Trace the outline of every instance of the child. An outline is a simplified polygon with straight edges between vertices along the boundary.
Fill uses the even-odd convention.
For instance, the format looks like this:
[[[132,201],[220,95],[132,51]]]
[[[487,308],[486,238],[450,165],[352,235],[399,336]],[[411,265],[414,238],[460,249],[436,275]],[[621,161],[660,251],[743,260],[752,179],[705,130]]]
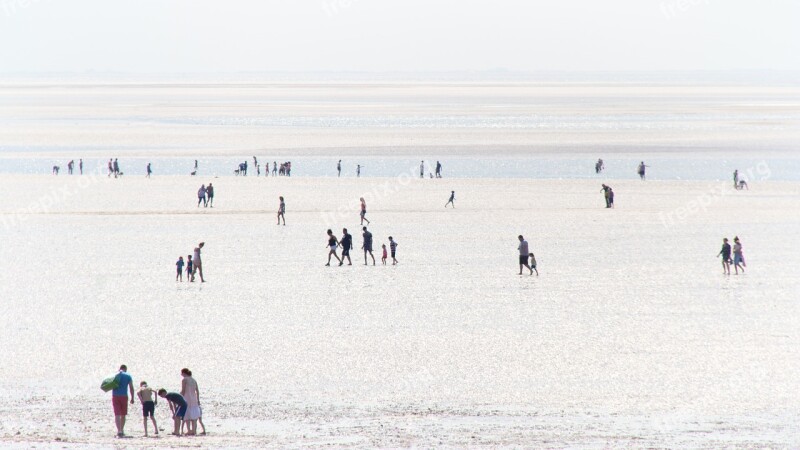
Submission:
[[[193,276],[193,264],[192,255],[187,255],[187,267],[186,271],[187,277],[187,281],[193,282],[194,281]]]
[[[535,257],[533,253],[529,253],[530,263],[530,267],[536,272],[537,276],[539,275],[538,273],[536,260]]]
[[[385,244],[383,244],[382,247],[382,261],[383,265],[386,265],[387,257],[387,249]]]
[[[161,388],[158,392],[158,397],[166,398],[169,404],[172,415],[173,413],[174,425],[174,430],[173,434],[177,436],[181,436],[181,427],[187,408],[187,402],[181,394],[174,392],[167,393],[166,389]]]
[[[149,388],[146,382],[142,381],[140,384],[140,389],[138,393],[138,396],[143,408],[143,420],[145,435],[146,438],[148,435],[148,423],[147,418],[150,417],[154,427],[154,434],[158,435],[158,429],[154,413],[155,407],[157,403],[157,397],[155,397],[153,389]]]
[[[393,240],[394,239],[390,236],[389,236],[391,255],[393,261],[393,265],[396,265],[398,262],[396,258],[396,254],[397,242]]]
[[[181,281],[182,283],[182,276],[184,264],[184,261],[182,256],[180,256],[178,261],[176,263],[177,270],[176,281]]]

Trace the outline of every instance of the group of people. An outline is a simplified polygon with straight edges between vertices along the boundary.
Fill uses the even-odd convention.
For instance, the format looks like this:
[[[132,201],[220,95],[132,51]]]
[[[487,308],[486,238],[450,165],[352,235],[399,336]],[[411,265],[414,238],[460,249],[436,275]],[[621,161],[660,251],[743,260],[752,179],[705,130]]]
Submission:
[[[112,174],[113,174],[115,178],[117,178],[121,175],[123,175],[124,174],[120,171],[120,167],[117,158],[112,158],[114,159],[109,159],[107,167],[108,167],[108,177],[110,178]]]
[[[197,435],[198,421],[202,430],[200,434],[205,435],[206,431],[202,419],[202,411],[198,384],[192,376],[192,372],[187,367],[181,370],[182,379],[180,392],[170,392],[163,388],[157,391],[149,387],[146,381],[141,381],[139,391],[134,395],[133,379],[127,371],[127,366],[123,364],[113,379],[112,403],[117,431],[117,437],[122,438],[126,436],[124,430],[128,413],[128,404],[134,405],[137,396],[142,406],[143,417],[144,435],[148,437],[148,419],[152,422],[155,436],[159,431],[155,415],[158,398],[165,399],[169,405],[174,424],[173,435]]]
[[[738,275],[740,268],[743,274],[745,271],[746,263],[743,254],[743,248],[740,240],[737,235],[734,238],[734,244],[732,248],[727,238],[723,238],[723,244],[721,249],[717,256],[718,257],[722,256],[722,264],[723,274],[730,275],[730,269],[732,264],[734,266],[735,274]],[[731,254],[733,254],[733,258],[731,258]]]
[[[430,178],[442,178],[442,167],[441,163],[437,160],[435,167],[435,176],[432,172],[430,175]],[[425,164],[423,159],[420,163],[420,178],[424,178],[425,176]]]
[[[75,164],[74,160],[70,160],[67,164],[68,174],[71,175],[74,173],[74,168]],[[60,166],[56,165],[54,165],[52,169],[52,173],[55,175],[58,175],[60,171]],[[83,162],[81,158],[79,161],[79,171],[82,176],[83,173]]]
[[[207,186],[203,184],[199,189],[197,193],[198,200],[197,207],[202,203],[204,207],[213,207],[214,193],[214,188],[211,182]]]
[[[604,194],[606,204],[606,208],[613,208],[614,204],[614,194],[613,189],[605,184],[602,184],[601,192],[605,193]]]
[[[185,262],[182,255],[180,256],[176,263],[176,267],[177,271],[176,276],[176,281],[183,281],[184,266],[186,267],[185,271],[187,280],[189,282],[195,282],[195,274],[199,275],[201,282],[205,282],[203,276],[201,251],[204,246],[204,242],[200,242],[192,254],[187,255],[187,259]]]
[[[346,228],[343,228],[341,239],[337,239],[331,229],[327,229],[327,239],[328,259],[325,266],[330,266],[331,258],[336,258],[340,266],[344,265],[344,260],[347,259],[348,265],[352,265],[352,261],[350,257],[350,252],[353,248],[353,239]],[[364,253],[364,265],[368,265],[368,256],[372,259],[373,265],[377,265],[373,252],[373,236],[371,232],[370,233],[365,225],[362,229],[362,249]],[[396,258],[397,243],[392,236],[388,237],[392,261],[392,265],[396,265],[399,261]],[[382,264],[387,265],[388,255],[386,244],[382,244]],[[340,258],[337,252],[338,248],[342,248],[342,253]]]

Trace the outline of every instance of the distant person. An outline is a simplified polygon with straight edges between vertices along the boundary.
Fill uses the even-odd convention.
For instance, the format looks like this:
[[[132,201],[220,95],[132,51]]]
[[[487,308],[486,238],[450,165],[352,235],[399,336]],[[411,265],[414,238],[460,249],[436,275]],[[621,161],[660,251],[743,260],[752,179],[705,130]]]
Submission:
[[[187,263],[186,268],[187,266],[186,272],[187,280],[188,282],[192,282],[194,281],[192,277],[193,270],[194,268],[193,264],[192,255],[187,255]]]
[[[442,166],[440,162],[438,161],[437,161],[435,170],[436,174],[436,178],[441,178]]]
[[[739,190],[743,190],[745,189],[749,190],[749,187],[745,179],[740,179],[738,188]]]
[[[210,182],[206,189],[206,193],[209,206],[213,208],[214,190],[214,188]]]
[[[172,434],[177,436],[181,436],[181,428],[187,409],[187,403],[184,397],[180,394],[176,392],[168,392],[163,388],[158,391],[158,396],[164,398],[168,401],[174,422],[174,430]]]
[[[273,161],[273,165],[272,174],[273,176],[277,176],[278,168],[277,162],[275,161]]]
[[[646,178],[646,168],[650,166],[647,166],[642,160],[639,165],[637,169],[637,172],[641,179],[641,180],[645,180]]]
[[[424,178],[424,159],[420,164],[420,178]]]
[[[448,201],[445,206],[445,209],[448,205],[452,205],[453,209],[454,207],[454,198],[455,196],[454,191],[451,191],[451,194]]]
[[[257,159],[256,156],[253,156],[254,165],[253,163],[253,165],[257,167],[258,165]]]
[[[79,169],[81,176],[83,173],[83,163],[81,158],[79,161]]]
[[[343,235],[341,240],[339,244],[342,248],[342,254],[340,263],[340,267],[346,257],[348,261],[348,265],[353,265],[350,256],[350,250],[353,248],[352,237],[348,232],[347,228],[343,228]]]
[[[198,168],[198,160],[194,160],[194,170],[196,171]]]
[[[385,244],[382,244],[382,264],[385,265],[386,265],[388,256],[387,249],[387,248]]]
[[[140,388],[137,394],[141,403],[143,412],[143,421],[145,436],[146,438],[148,435],[148,416],[152,422],[155,435],[158,435],[158,428],[154,414],[157,403],[157,396],[153,389],[149,388],[146,382],[142,381],[140,384]]]
[[[365,220],[370,225],[370,221],[365,217],[367,211],[366,210],[366,205],[365,200],[362,196],[360,199],[360,210],[361,208],[360,215],[361,221],[360,225],[364,225],[363,224]]]
[[[244,161],[243,166],[243,171],[244,169],[243,175],[247,177],[248,163],[247,161]]]
[[[597,174],[601,173],[604,169],[604,163],[602,159],[598,159],[597,163],[596,161],[595,169]]]
[[[133,382],[132,378],[127,372],[127,365],[120,365],[119,371],[116,377],[118,382],[117,387],[112,390],[112,403],[114,412],[117,431],[117,437],[125,437],[124,430],[126,418],[128,411],[128,391],[130,394],[130,404],[135,404]]]
[[[74,164],[74,160],[70,160],[68,163],[67,168],[68,166],[68,173],[69,175],[73,175]]]
[[[357,178],[361,177],[360,176],[361,169],[361,165],[359,165],[361,164],[357,165]]]
[[[608,196],[609,208],[614,208],[614,192],[612,188],[609,188],[608,192]]]
[[[537,268],[537,263],[535,257],[533,253],[531,253],[529,254],[530,264],[530,268],[531,268],[535,271],[537,276],[539,276]]]
[[[197,195],[198,199],[197,207],[199,207],[202,202],[205,208],[207,205],[207,200],[206,196],[207,194],[207,190],[204,184],[203,184],[198,191]]]
[[[108,175],[109,179],[110,177],[114,172],[113,165],[113,159],[109,159],[108,166]]]
[[[117,178],[119,176],[120,170],[119,166],[118,159],[115,158],[113,162],[113,169],[115,178]]]
[[[185,264],[182,256],[178,256],[180,257],[176,263],[177,272],[176,277],[176,281],[183,281],[183,269]]]
[[[337,164],[337,171],[338,175],[336,176],[340,177],[341,175],[341,160],[339,160]]]
[[[393,265],[395,265],[399,262],[396,258],[397,242],[393,240],[393,236],[389,236],[390,248],[391,255],[393,263]]]
[[[60,168],[59,166],[55,165],[54,165],[52,169],[52,174],[57,175],[58,175]]]
[[[279,209],[277,214],[278,222],[277,224],[280,225],[281,223],[281,219],[283,219],[283,224],[285,227],[285,206],[284,197],[280,195],[279,199],[280,203],[279,204]]]
[[[606,204],[606,208],[610,208],[613,206],[613,202],[612,197],[613,193],[612,189],[608,186],[604,184],[602,184],[601,192],[605,193],[604,194],[605,202]]]
[[[520,270],[519,275],[522,275],[522,268],[525,267],[529,269],[531,276],[533,273],[533,271],[529,265],[528,261],[529,255],[529,248],[528,243],[521,234],[518,237],[520,243],[518,247],[519,253],[519,260]]]
[[[204,246],[204,242],[200,242],[194,250],[193,263],[192,281],[194,281],[194,274],[198,272],[202,284],[204,281],[201,254],[201,250]]]
[[[261,172],[260,167],[260,165],[255,165],[255,166],[257,170],[257,176],[260,176]]]
[[[374,265],[375,265],[375,260],[372,247],[373,241],[373,237],[371,233],[367,229],[367,227],[362,227],[363,232],[362,236],[363,240],[362,248],[364,252],[365,265],[367,265],[367,253],[371,257]]]
[[[745,270],[744,267],[746,266],[743,255],[743,249],[740,241],[737,235],[734,239],[733,252],[733,261],[735,272],[737,275],[740,268],[744,274]]]
[[[733,174],[733,178],[734,186],[735,189],[739,189],[739,178],[738,169],[736,169]]]
[[[330,266],[331,256],[335,257],[340,264],[338,265],[342,266],[342,261],[337,254],[336,251],[339,245],[337,238],[333,234],[332,230],[328,229],[327,231],[328,239],[327,248],[329,248],[328,259],[326,266]]]
[[[150,178],[152,173],[151,167],[151,163],[148,163],[146,169],[146,178]]]
[[[730,275],[731,251],[731,247],[729,243],[727,238],[724,238],[722,247],[720,251],[717,256],[721,256],[722,260],[723,274]]]

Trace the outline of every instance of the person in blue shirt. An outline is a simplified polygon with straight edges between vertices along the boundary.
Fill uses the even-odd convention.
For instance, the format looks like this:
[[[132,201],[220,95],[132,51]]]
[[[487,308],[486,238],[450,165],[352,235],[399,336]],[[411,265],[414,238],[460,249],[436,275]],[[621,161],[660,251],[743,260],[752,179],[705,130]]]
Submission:
[[[130,404],[134,404],[135,400],[134,395],[133,381],[131,376],[127,372],[127,366],[123,364],[120,367],[119,372],[116,377],[118,381],[118,386],[112,390],[112,403],[115,417],[115,421],[117,429],[117,437],[124,437],[124,430],[128,407],[128,392],[130,392]]]

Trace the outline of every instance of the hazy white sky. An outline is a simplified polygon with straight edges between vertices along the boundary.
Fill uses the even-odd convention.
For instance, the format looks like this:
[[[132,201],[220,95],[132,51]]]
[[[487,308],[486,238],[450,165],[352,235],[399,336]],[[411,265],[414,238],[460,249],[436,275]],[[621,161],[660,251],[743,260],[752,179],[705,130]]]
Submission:
[[[0,0],[0,72],[108,71],[146,73],[272,71],[443,71],[507,69],[528,71],[547,70],[663,70],[800,69],[800,0],[296,0]]]

